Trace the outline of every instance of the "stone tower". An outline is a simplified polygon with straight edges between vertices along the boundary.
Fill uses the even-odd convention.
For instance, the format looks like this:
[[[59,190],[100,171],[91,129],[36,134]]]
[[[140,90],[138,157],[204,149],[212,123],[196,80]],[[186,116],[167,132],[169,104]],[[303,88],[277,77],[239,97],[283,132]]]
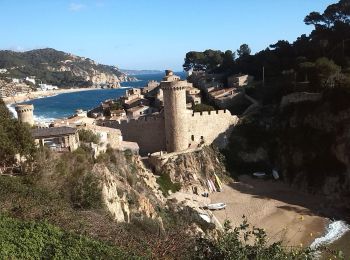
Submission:
[[[22,105],[18,105],[15,107],[15,111],[16,110],[19,122],[23,123],[27,123],[31,126],[35,125],[34,124],[34,119],[33,114],[34,106],[31,104],[24,104]]]
[[[179,77],[173,74],[172,70],[166,70],[166,75],[161,83],[161,89],[163,90],[164,104],[165,129],[166,145],[167,152],[175,152],[184,150],[188,148],[188,141],[186,137],[188,130],[187,123],[186,100],[186,93],[187,81],[181,81]]]

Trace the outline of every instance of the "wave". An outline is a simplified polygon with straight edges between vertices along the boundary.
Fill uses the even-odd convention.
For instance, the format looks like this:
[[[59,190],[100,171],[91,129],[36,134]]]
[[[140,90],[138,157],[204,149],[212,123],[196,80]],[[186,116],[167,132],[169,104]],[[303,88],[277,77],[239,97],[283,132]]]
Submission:
[[[327,228],[326,233],[324,236],[317,238],[314,241],[310,246],[311,249],[317,249],[319,246],[324,245],[328,245],[334,242],[342,237],[346,233],[350,231],[350,226],[346,223],[343,221],[335,221],[331,223],[330,223]]]
[[[16,119],[17,117],[17,113],[13,105],[6,105],[8,109],[13,115]]]
[[[57,119],[58,118],[49,117],[43,116],[45,115],[37,116],[34,114],[34,121],[39,123],[44,124],[50,123]],[[6,105],[9,110],[13,115],[16,119],[17,117],[17,113],[15,109],[15,105],[11,104],[13,105]]]

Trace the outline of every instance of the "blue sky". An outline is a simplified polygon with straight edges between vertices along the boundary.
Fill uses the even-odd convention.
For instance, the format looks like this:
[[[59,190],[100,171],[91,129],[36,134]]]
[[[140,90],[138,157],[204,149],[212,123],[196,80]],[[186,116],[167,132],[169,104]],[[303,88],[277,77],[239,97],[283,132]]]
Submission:
[[[173,1],[155,0],[88,0],[84,1],[54,0],[0,0],[0,22],[1,26],[0,43],[0,49],[25,50],[49,47],[91,58],[101,63],[113,65],[129,69],[160,69],[171,68],[177,70],[181,70],[185,53],[191,50],[201,51],[206,49],[235,50],[243,43],[247,43],[255,53],[280,39],[293,41],[299,36],[304,33],[308,34],[312,30],[312,26],[306,26],[303,22],[304,17],[312,11],[322,11],[330,4],[338,0],[182,0]]]

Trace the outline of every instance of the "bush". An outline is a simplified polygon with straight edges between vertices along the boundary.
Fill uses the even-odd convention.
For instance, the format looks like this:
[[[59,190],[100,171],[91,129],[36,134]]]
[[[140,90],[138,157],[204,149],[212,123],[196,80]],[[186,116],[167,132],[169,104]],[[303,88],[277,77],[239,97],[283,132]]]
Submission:
[[[93,142],[91,143],[99,144],[100,142],[100,136],[94,134],[91,130],[81,129],[77,132],[79,133],[79,138],[81,142],[89,143]]]
[[[93,240],[87,237],[65,232],[55,226],[42,222],[24,222],[8,217],[0,215],[0,238],[1,244],[0,259],[136,259],[138,258],[118,248],[96,240]]]
[[[241,260],[251,259],[270,260],[289,259],[302,260],[315,259],[316,249],[304,248],[288,248],[283,246],[281,242],[270,244],[267,243],[267,236],[265,230],[255,227],[251,227],[244,215],[243,218],[243,222],[240,226],[232,229],[228,220],[224,224],[224,232],[218,236],[216,240],[204,238],[198,238],[198,247],[193,258],[200,259],[232,259]],[[342,259],[342,252],[333,252],[332,254],[338,259]]]
[[[95,176],[90,173],[85,175],[73,182],[73,187],[71,197],[72,202],[75,207],[87,209],[96,208],[102,208],[102,196],[99,179]]]
[[[179,191],[181,188],[181,184],[179,183],[173,183],[170,177],[169,173],[164,173],[157,179],[157,183],[159,184],[161,190],[164,195],[164,196],[168,196],[169,194],[168,192],[169,190],[173,192],[173,193]]]

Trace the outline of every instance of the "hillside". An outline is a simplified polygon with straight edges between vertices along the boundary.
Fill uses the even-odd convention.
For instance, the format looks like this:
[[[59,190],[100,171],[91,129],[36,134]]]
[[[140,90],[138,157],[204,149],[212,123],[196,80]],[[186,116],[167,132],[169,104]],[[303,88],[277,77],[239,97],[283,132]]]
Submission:
[[[114,66],[105,65],[99,64],[92,60],[91,59],[77,56],[50,48],[40,49],[23,52],[17,52],[6,50],[0,52],[0,69],[5,69],[8,71],[2,76],[17,78],[24,78],[28,76],[35,76],[37,80],[50,84],[56,85],[60,87],[82,87],[91,86],[95,84],[117,84],[124,81],[134,80],[134,78],[129,77]]]

